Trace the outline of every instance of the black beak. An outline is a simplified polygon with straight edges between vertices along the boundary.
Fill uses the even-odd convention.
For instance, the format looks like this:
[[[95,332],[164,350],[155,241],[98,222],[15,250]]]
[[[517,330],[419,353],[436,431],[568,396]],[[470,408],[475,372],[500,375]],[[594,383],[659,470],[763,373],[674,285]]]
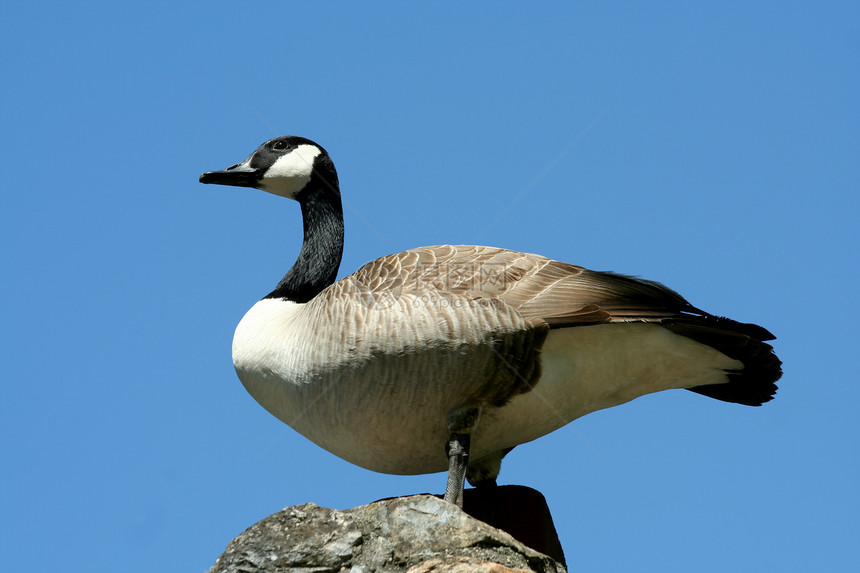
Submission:
[[[246,161],[232,166],[220,171],[206,172],[201,175],[199,181],[205,184],[216,184],[247,187],[257,187],[262,174],[261,170],[250,167]]]

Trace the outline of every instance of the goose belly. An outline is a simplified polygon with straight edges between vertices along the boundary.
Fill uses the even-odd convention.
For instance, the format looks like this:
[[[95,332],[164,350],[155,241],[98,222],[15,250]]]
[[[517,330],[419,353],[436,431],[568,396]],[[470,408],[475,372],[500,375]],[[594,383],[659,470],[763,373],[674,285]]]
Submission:
[[[443,471],[448,467],[444,449],[448,436],[446,416],[452,410],[470,402],[481,389],[499,359],[488,340],[490,331],[522,327],[512,318],[495,325],[479,324],[465,315],[455,335],[429,311],[388,309],[377,317],[356,317],[337,309],[337,320],[329,319],[312,306],[265,298],[248,312],[237,328],[232,352],[238,376],[251,395],[272,414],[326,450],[357,465],[383,473],[413,474]],[[724,370],[742,365],[709,347],[650,324],[611,324],[551,330],[541,352],[541,378],[532,390],[514,397],[502,407],[485,406],[472,438],[473,461],[500,450],[538,438],[589,412],[614,406],[650,392],[726,381]]]
[[[728,382],[726,371],[743,369],[743,364],[706,345],[672,332],[656,324],[634,323],[618,323],[558,329],[550,332],[541,352],[542,376],[532,391],[515,397],[505,407],[485,409],[472,443],[502,444],[504,448],[527,442],[547,434],[588,413],[622,404],[641,396],[654,392]],[[485,455],[476,451],[476,458]]]
[[[500,365],[492,341],[502,332],[525,328],[514,311],[463,307],[440,318],[438,310],[424,304],[414,304],[404,295],[389,308],[368,309],[358,304],[330,305],[298,304],[282,300],[263,299],[241,321],[234,336],[233,357],[237,373],[249,393],[268,411],[319,446],[352,463],[378,472],[400,474],[426,473],[446,470],[447,414],[453,410],[473,403]]]

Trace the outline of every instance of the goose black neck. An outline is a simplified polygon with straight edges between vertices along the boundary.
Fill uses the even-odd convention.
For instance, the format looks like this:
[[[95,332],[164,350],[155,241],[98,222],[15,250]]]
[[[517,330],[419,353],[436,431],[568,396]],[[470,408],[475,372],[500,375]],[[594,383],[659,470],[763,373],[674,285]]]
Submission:
[[[336,177],[323,179],[316,169],[308,185],[296,196],[302,208],[304,235],[303,245],[295,263],[275,288],[266,298],[281,298],[300,303],[306,303],[335,281],[343,253],[344,231],[343,212]]]

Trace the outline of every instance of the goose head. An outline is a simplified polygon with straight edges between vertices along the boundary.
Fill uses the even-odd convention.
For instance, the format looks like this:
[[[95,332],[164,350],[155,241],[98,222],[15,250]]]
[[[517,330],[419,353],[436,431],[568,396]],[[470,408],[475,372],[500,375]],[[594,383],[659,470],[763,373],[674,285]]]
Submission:
[[[256,188],[273,194],[303,202],[303,191],[313,188],[321,188],[339,195],[337,177],[333,163],[324,149],[313,141],[297,136],[283,136],[266,141],[246,159],[223,170],[203,173],[200,177],[200,183],[208,183]]]
[[[343,252],[344,226],[342,206],[337,176],[332,160],[322,147],[307,139],[295,136],[285,136],[272,139],[264,143],[245,160],[223,170],[203,173],[199,182],[255,188],[280,196],[296,200],[301,205],[304,233],[303,245],[295,264],[266,298],[280,298],[299,303],[306,303],[335,281]]]

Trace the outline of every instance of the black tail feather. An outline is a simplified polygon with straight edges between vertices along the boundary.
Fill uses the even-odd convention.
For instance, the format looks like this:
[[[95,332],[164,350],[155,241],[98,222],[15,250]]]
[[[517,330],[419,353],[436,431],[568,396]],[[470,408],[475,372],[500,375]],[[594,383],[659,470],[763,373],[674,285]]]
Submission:
[[[724,354],[743,363],[743,369],[728,372],[729,381],[723,384],[705,385],[688,389],[692,391],[719,400],[753,406],[759,406],[773,398],[777,390],[776,381],[782,376],[781,361],[774,353],[771,345],[764,341],[776,338],[768,331],[758,325],[741,323],[725,318],[705,315],[701,317],[693,316],[667,320],[662,324],[672,331],[712,347]]]

